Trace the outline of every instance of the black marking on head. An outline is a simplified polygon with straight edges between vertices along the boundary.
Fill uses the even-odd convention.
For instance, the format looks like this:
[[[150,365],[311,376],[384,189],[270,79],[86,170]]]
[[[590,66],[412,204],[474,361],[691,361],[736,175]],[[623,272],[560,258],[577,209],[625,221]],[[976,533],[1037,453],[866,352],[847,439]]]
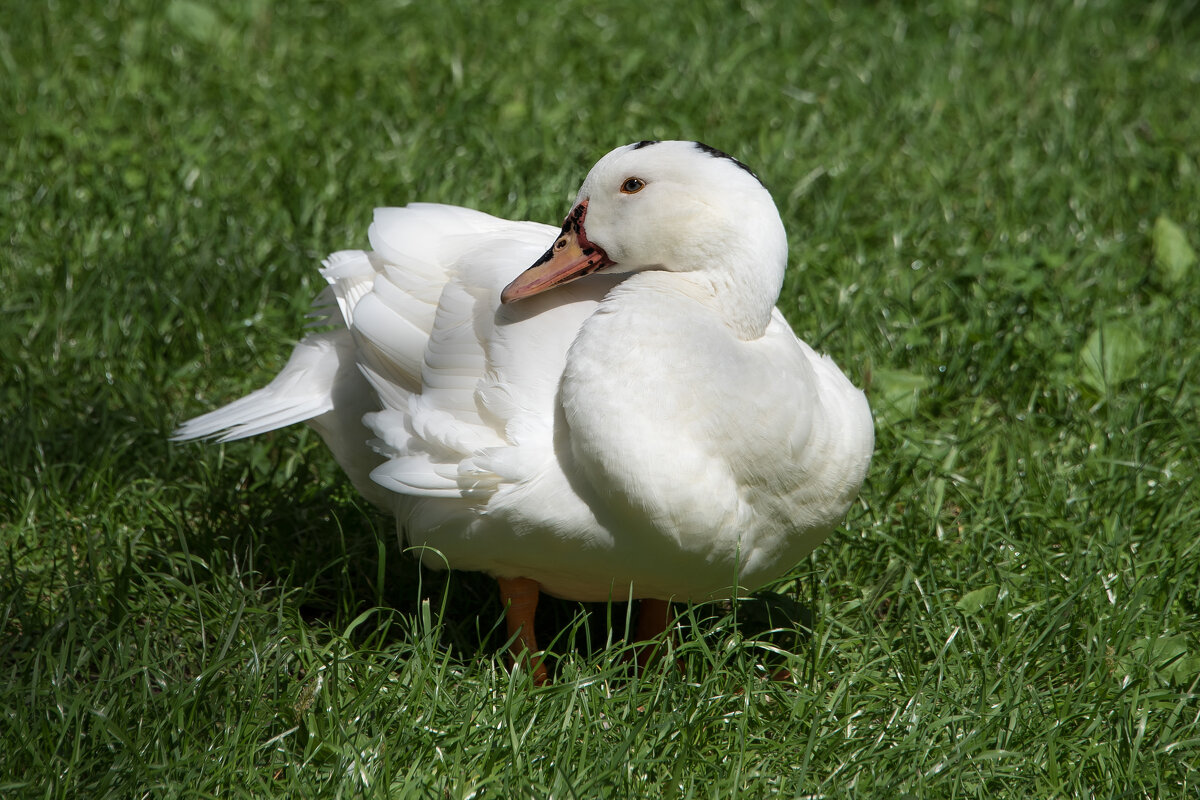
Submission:
[[[651,145],[657,144],[659,140],[643,140],[633,145],[633,150],[638,150]]]
[[[580,232],[582,221],[586,212],[586,205],[580,202],[568,215],[564,222],[562,229],[561,236],[571,233],[577,234]]]
[[[727,159],[745,171],[753,177],[762,185],[762,181],[747,165],[730,155],[724,152],[698,141],[693,143],[699,150],[713,157]]]

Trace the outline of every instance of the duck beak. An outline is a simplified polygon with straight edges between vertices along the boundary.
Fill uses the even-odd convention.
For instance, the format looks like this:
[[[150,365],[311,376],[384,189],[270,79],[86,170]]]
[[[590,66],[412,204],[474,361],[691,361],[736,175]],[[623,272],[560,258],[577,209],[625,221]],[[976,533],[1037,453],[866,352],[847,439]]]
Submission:
[[[604,251],[587,240],[583,227],[588,201],[584,200],[572,210],[566,219],[559,236],[551,247],[531,266],[523,272],[502,291],[501,302],[506,304],[572,281],[613,264]]]

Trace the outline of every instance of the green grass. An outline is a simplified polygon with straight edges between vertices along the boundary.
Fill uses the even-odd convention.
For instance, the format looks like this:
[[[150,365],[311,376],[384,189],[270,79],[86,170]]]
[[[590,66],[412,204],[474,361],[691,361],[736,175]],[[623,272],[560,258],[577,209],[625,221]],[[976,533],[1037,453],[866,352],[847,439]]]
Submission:
[[[7,797],[1194,797],[1200,789],[1200,268],[1186,258],[1200,240],[1200,12],[1196,3],[1051,2],[741,3],[295,2],[81,0],[7,5],[0,32],[0,793]],[[555,222],[593,160],[615,145],[644,138],[699,138],[748,162],[772,189],[789,230],[792,264],[780,305],[803,338],[832,354],[873,400],[879,441],[868,483],[842,529],[777,587],[778,607],[805,606],[812,633],[765,635],[758,604],[688,611],[674,666],[631,680],[606,625],[622,630],[626,608],[547,603],[544,630],[557,632],[557,681],[542,690],[503,669],[494,584],[478,575],[421,573],[398,548],[390,524],[359,501],[314,436],[298,428],[223,447],[167,443],[174,424],[262,384],[284,362],[319,283],[315,263],[328,251],[363,246],[372,206],[429,200]],[[761,678],[779,662],[792,669],[791,683]]]

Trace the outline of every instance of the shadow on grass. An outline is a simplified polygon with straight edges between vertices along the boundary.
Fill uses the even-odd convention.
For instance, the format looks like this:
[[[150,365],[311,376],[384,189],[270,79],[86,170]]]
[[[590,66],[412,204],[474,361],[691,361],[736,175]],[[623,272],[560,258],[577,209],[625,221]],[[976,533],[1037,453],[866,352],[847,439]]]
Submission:
[[[432,570],[420,566],[416,557],[403,551],[392,520],[363,501],[343,477],[323,480],[304,467],[289,474],[280,454],[267,469],[225,470],[209,475],[200,494],[204,499],[176,517],[186,548],[203,563],[214,563],[230,557],[243,559],[248,569],[271,583],[297,587],[298,610],[306,621],[341,631],[368,609],[384,606],[412,619],[421,614],[424,603],[441,614],[441,645],[464,658],[492,655],[502,650],[507,639],[496,581],[483,573]],[[759,639],[783,651],[795,652],[803,643],[811,626],[811,613],[787,593],[763,592],[734,604],[727,601],[696,606],[676,605],[682,636],[720,637],[732,632],[745,639]],[[556,654],[573,653],[588,659],[621,642],[637,623],[637,604],[617,601],[582,603],[542,595],[537,616],[539,642]],[[351,639],[382,644],[395,643],[409,626],[386,626],[385,640],[377,639],[373,621],[354,628]],[[548,660],[552,670],[556,661],[552,654]]]

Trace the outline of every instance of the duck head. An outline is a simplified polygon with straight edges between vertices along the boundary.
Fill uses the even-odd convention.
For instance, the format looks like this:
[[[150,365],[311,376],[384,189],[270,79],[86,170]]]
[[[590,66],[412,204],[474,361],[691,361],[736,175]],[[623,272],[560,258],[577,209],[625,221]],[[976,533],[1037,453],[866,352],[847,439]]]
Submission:
[[[618,274],[655,270],[687,275],[690,282],[717,293],[730,292],[746,296],[765,325],[782,283],[787,251],[785,231],[769,192],[746,166],[729,155],[697,142],[664,141],[630,144],[606,154],[589,172],[559,235],[546,253],[502,290],[501,302],[510,303],[594,273]]]

